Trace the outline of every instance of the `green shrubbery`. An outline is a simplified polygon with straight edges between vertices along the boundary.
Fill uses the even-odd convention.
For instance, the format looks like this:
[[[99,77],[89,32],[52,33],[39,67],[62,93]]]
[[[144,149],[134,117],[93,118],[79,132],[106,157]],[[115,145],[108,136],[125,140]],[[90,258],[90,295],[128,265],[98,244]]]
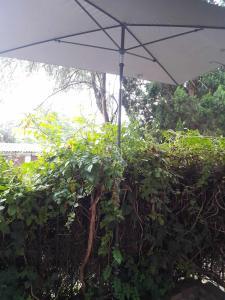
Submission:
[[[224,205],[225,187],[225,138],[214,139],[203,137],[194,132],[181,133],[165,132],[162,137],[163,143],[157,143],[142,130],[133,125],[123,130],[122,155],[115,145],[116,137],[116,127],[107,124],[101,128],[94,126],[85,127],[82,123],[82,129],[77,130],[73,137],[63,144],[58,139],[56,144],[37,161],[16,168],[1,159],[0,169],[0,298],[16,300],[41,299],[119,299],[163,299],[164,295],[181,279],[190,277],[207,278],[223,284],[225,245],[224,238],[225,228]],[[118,236],[118,245],[115,238],[116,232]]]

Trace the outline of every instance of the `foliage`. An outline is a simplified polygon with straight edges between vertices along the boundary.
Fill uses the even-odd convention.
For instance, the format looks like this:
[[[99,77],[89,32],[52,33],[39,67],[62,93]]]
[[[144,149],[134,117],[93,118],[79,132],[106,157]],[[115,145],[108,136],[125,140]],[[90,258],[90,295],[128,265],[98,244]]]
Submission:
[[[225,5],[225,1],[223,0],[203,0],[215,5],[224,6]]]
[[[50,144],[51,145],[59,146],[61,143],[66,141],[77,129],[74,122],[68,118],[60,118],[58,114],[54,112],[47,113],[42,110],[38,110],[36,113],[30,114],[25,118],[23,120],[20,127],[20,136],[26,141],[32,142],[35,141],[45,145],[46,146]],[[78,121],[79,119],[81,124],[83,118],[77,118]]]
[[[221,68],[216,71],[203,76],[193,81],[186,83],[186,87],[182,86],[175,87],[163,84],[141,82],[135,79],[126,79],[124,82],[124,106],[128,114],[132,118],[138,119],[142,124],[146,124],[151,127],[166,130],[164,129],[181,130],[188,129],[197,130],[206,135],[225,135],[225,121],[224,117],[225,107],[225,71]]]
[[[224,204],[225,138],[205,138],[197,132],[180,132],[176,134],[172,131],[163,133],[164,142],[158,145],[146,131],[133,124],[123,130],[121,154],[115,145],[117,131],[115,126],[107,124],[101,127],[92,124],[86,125],[82,119],[75,133],[65,142],[58,140],[38,161],[24,164],[19,169],[1,159],[0,166],[0,293],[1,299],[97,299],[135,300],[140,299],[161,299],[180,279],[196,276],[200,279],[207,277],[224,285],[224,238],[225,223],[224,214]],[[114,238],[118,234],[118,245]]]

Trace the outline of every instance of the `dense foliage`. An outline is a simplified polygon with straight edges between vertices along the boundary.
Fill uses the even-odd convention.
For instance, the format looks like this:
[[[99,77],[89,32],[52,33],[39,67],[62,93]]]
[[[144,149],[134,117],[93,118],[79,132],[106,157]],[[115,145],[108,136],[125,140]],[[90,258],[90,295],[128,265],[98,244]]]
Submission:
[[[1,159],[0,167],[0,298],[13,300],[46,299],[132,299],[163,299],[164,295],[173,288],[178,280],[195,276],[200,279],[209,278],[224,286],[224,260],[225,246],[224,241],[225,223],[224,210],[225,138],[212,139],[203,137],[196,132],[175,134],[171,131],[164,134],[164,142],[160,145],[155,143],[144,131],[133,125],[123,130],[122,157],[115,145],[116,128],[111,125],[105,125],[101,128],[92,125],[87,128],[83,122],[74,136],[65,143],[58,142],[36,162],[22,165],[19,169]]]
[[[129,116],[139,119],[142,123],[147,124],[154,128],[165,130],[166,129],[179,130],[190,129],[194,130],[198,129],[202,134],[211,135],[216,135],[220,134],[225,135],[225,113],[225,73],[222,67],[216,71],[203,76],[193,81],[187,82],[185,86],[180,86],[176,87],[163,84],[142,82],[136,79],[128,79],[124,80],[124,106]]]

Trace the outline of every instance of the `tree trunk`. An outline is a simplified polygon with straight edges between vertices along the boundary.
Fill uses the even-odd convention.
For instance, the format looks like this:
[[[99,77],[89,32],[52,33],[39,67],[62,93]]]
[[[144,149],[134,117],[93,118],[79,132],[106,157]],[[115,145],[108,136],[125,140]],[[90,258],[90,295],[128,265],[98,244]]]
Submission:
[[[193,97],[196,96],[197,96],[197,90],[198,92],[197,85],[197,80],[191,80],[193,81],[189,81],[187,85],[187,89],[189,96]]]
[[[106,85],[106,73],[92,73],[91,76],[92,81],[92,85],[94,92],[95,97],[96,99],[96,103],[98,107],[104,118],[104,121],[105,123],[110,122],[107,108],[107,104]]]

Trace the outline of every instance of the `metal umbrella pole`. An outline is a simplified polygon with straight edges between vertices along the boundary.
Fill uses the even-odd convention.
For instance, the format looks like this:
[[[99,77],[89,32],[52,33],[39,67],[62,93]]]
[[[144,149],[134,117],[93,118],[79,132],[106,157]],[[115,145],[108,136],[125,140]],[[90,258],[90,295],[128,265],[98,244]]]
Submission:
[[[119,73],[119,94],[118,113],[118,123],[117,140],[117,144],[119,149],[121,149],[121,139],[122,119],[122,107],[123,93],[122,89],[123,85],[124,69],[124,65],[125,47],[125,33],[126,27],[122,25],[121,30],[121,43],[119,52],[120,54]],[[115,233],[115,247],[118,248],[119,246],[119,226],[120,225],[116,224]],[[120,198],[119,196],[120,192],[119,181],[117,185],[118,199]],[[118,266],[116,266],[115,271],[115,275],[119,275],[119,270]],[[120,203],[117,204],[120,205]]]
[[[121,146],[121,132],[122,116],[121,118],[122,112],[122,99],[123,95],[122,88],[124,72],[124,65],[125,47],[125,26],[122,26],[121,29],[121,43],[119,52],[120,54],[119,73],[119,95],[118,114],[118,127],[117,140],[117,144],[120,149]]]

